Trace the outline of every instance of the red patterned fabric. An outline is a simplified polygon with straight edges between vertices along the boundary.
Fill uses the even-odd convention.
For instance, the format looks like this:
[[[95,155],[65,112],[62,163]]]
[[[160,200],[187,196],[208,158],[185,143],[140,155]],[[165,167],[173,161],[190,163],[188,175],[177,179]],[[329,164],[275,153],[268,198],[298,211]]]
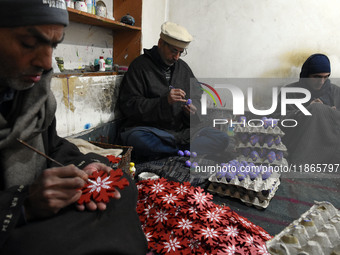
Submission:
[[[142,225],[145,234],[149,244],[149,248],[161,254],[269,254],[264,243],[272,237],[260,227],[255,225],[246,219],[233,212],[229,207],[217,205],[212,202],[213,195],[204,192],[203,188],[190,186],[190,183],[181,183],[170,181],[163,178],[156,180],[151,180],[141,181],[136,184],[139,191],[139,198],[137,204],[137,209]]]

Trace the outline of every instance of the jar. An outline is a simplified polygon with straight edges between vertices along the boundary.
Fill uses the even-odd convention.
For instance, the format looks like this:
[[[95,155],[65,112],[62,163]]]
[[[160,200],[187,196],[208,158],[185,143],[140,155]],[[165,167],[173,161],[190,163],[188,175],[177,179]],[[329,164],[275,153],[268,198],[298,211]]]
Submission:
[[[84,0],[82,1],[76,1],[74,5],[75,5],[75,9],[80,11],[87,12],[87,6],[85,1]]]
[[[58,67],[61,73],[62,72],[64,71],[64,62],[62,57],[57,57],[54,59],[56,59]]]
[[[105,61],[103,56],[100,56],[99,63],[99,71],[104,72],[105,70]]]
[[[121,18],[121,22],[126,24],[134,26],[133,25],[135,24],[135,20],[128,12],[128,14],[124,16]]]
[[[106,18],[107,18],[107,9],[105,3],[103,1],[100,1],[96,2],[96,15]]]
[[[106,66],[106,71],[112,71],[112,66],[113,58],[107,58],[105,62]]]

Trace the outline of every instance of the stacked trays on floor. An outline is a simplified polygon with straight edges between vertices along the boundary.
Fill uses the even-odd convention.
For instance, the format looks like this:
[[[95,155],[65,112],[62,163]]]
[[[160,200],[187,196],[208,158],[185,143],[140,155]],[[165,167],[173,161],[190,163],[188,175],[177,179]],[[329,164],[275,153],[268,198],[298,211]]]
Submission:
[[[285,134],[277,125],[277,120],[263,117],[262,121],[262,125],[255,126],[239,125],[235,126],[234,131],[237,141],[236,148],[238,157],[234,160],[232,160],[227,163],[221,165],[221,169],[209,177],[210,184],[208,188],[209,192],[223,196],[235,197],[250,206],[254,206],[259,209],[263,209],[268,207],[270,201],[274,196],[280,184],[280,176],[282,171],[282,167],[289,166],[286,159],[287,153],[287,147],[282,143],[281,139]]]

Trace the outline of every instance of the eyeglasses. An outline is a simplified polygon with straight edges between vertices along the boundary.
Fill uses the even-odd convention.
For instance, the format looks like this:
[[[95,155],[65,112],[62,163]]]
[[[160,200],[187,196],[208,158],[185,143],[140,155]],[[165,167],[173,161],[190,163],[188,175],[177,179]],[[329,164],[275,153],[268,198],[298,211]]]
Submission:
[[[173,47],[173,46],[168,43],[165,42],[165,43],[168,47],[173,55],[177,56],[179,54],[180,57],[183,57],[187,55],[187,51],[185,48],[183,51],[179,51]]]

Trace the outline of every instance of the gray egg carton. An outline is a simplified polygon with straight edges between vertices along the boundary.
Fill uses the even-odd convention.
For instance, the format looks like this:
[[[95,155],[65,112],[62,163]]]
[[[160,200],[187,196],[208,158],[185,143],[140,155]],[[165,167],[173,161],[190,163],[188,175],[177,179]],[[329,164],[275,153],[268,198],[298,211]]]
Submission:
[[[270,126],[266,128],[262,127],[264,126],[258,127],[243,126],[237,125],[234,128],[234,132],[237,133],[254,133],[265,134],[280,135],[281,137],[285,135],[285,133],[277,126],[274,127],[274,128]]]
[[[267,208],[271,199],[272,199],[280,184],[279,178],[276,178],[269,190],[264,190],[257,192],[251,190],[247,190],[241,186],[229,185],[223,183],[213,182],[210,183],[207,190],[212,194],[216,194],[223,197],[226,196],[236,198],[240,200],[248,206],[253,206],[258,209],[263,209]],[[271,179],[273,178],[268,178]]]
[[[270,150],[276,150],[286,152],[287,150],[286,146],[282,143],[278,144],[279,145],[273,144],[272,146],[268,146],[267,144],[260,145],[260,143],[255,143],[257,144],[253,145],[249,142],[245,144],[241,142],[240,141],[236,147],[236,149],[250,148],[255,149],[260,149],[262,148]]]
[[[216,173],[210,176],[209,179],[210,182],[224,185],[225,186],[234,186],[242,188],[248,190],[256,192],[260,192],[266,190],[270,190],[278,181],[281,173],[273,172],[270,177],[265,180],[262,180],[262,175],[260,174],[253,180],[250,179],[249,175],[246,176],[244,180],[240,181],[237,177],[234,178],[228,182],[225,177],[220,178],[217,178]]]
[[[315,204],[306,212],[300,216],[300,218],[294,221],[280,233],[266,243],[267,248],[270,253],[276,255],[321,255],[335,255],[340,254],[340,213],[330,202],[315,202]]]
[[[283,159],[279,161],[280,160],[274,160],[274,161],[270,163],[268,160],[269,159],[260,158],[255,161],[248,157],[241,155],[242,156],[238,156],[237,159],[239,161],[245,161],[256,164],[266,164],[273,165],[284,166],[288,166],[288,163],[286,159],[284,157]]]

